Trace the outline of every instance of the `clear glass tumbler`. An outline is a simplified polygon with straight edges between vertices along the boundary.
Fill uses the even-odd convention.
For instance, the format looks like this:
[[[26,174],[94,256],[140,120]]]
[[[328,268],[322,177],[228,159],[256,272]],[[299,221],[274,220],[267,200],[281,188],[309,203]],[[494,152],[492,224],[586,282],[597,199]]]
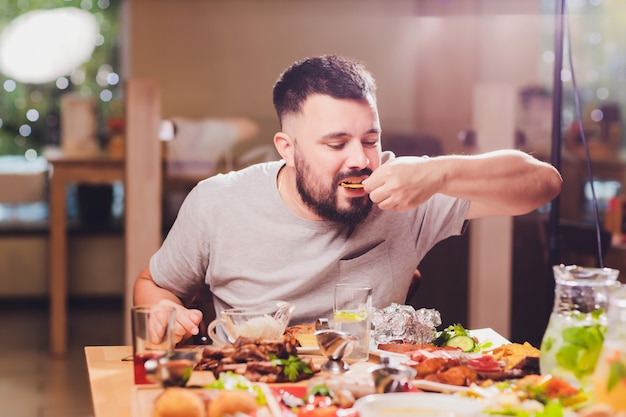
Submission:
[[[335,329],[357,336],[358,340],[351,353],[345,359],[366,360],[369,358],[369,353],[371,322],[372,290],[371,286],[352,284],[337,284],[334,290],[334,312],[333,317]]]

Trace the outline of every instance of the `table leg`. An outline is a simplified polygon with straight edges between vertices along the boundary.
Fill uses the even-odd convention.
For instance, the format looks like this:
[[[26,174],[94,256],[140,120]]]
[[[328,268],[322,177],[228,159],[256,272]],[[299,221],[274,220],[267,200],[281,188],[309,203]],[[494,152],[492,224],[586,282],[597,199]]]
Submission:
[[[65,183],[59,172],[55,172],[51,179],[50,196],[50,218],[49,263],[50,323],[50,348],[53,355],[65,355],[67,351],[67,255],[66,198]]]

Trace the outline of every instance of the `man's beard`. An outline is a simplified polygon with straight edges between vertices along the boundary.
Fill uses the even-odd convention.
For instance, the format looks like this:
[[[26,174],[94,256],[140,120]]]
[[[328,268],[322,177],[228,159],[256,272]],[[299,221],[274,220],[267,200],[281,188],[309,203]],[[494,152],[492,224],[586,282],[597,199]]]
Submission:
[[[367,217],[370,212],[372,207],[372,203],[368,196],[353,198],[349,199],[349,207],[339,209],[337,202],[337,185],[345,178],[370,175],[372,171],[368,168],[361,170],[354,170],[347,172],[337,174],[329,187],[325,189],[326,185],[322,184],[313,174],[311,168],[301,156],[296,146],[294,156],[296,175],[296,183],[297,189],[303,202],[319,216],[324,219],[349,225],[355,225]]]

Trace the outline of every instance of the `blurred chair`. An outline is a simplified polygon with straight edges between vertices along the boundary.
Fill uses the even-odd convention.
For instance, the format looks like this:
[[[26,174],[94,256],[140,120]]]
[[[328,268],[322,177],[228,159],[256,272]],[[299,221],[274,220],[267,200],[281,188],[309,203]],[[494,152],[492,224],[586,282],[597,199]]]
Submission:
[[[47,213],[49,167],[46,158],[38,157],[32,160],[27,160],[24,156],[2,155],[0,159],[0,220],[15,225],[25,221],[45,221]]]
[[[233,149],[237,144],[254,139],[258,133],[259,129],[258,123],[247,118],[208,118],[194,119],[179,117],[175,117],[170,120],[161,121],[161,139],[164,140],[165,168],[166,177],[196,182],[213,174],[221,168],[226,172],[234,169]],[[224,167],[219,167],[221,162]]]
[[[164,153],[163,216],[162,229],[165,234],[174,222],[181,204],[186,196],[199,181],[221,172],[226,172],[244,167],[256,162],[262,162],[278,159],[273,145],[253,145],[253,141],[257,139],[260,128],[258,122],[243,117],[221,118],[195,118],[174,117],[170,119],[161,121],[160,132]],[[235,156],[237,146],[244,144],[248,141],[247,150],[239,150]]]

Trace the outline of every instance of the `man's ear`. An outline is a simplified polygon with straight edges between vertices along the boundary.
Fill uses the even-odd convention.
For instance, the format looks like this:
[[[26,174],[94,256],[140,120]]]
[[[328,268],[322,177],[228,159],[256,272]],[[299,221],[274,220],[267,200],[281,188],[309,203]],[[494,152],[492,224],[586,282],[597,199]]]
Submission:
[[[278,152],[285,161],[287,166],[294,166],[294,162],[293,153],[294,148],[292,140],[289,135],[283,132],[277,132],[274,136],[274,143],[276,148]]]

